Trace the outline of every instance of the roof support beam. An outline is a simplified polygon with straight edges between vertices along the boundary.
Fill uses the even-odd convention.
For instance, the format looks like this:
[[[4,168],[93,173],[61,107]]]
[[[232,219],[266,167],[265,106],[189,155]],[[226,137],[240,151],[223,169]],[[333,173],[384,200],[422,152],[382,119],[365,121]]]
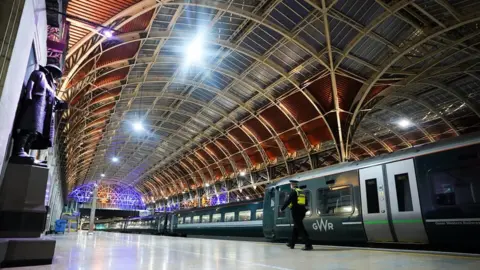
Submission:
[[[364,103],[366,98],[375,84],[390,67],[405,55],[413,49],[425,43],[430,40],[450,31],[458,28],[465,25],[479,21],[480,21],[480,16],[475,16],[472,18],[466,18],[462,21],[458,23],[452,25],[444,29],[432,29],[425,35],[419,37],[408,45],[403,48],[402,47],[402,51],[390,57],[384,62],[383,66],[380,71],[373,75],[362,88],[359,92],[353,104],[356,104],[352,119],[351,120],[348,134],[348,138],[351,138],[353,132],[355,131],[351,129],[355,126],[355,122],[357,121],[357,117]]]
[[[332,92],[336,118],[338,136],[338,140],[340,151],[340,162],[344,162],[347,157],[346,151],[343,140],[344,138],[342,130],[342,126],[340,114],[342,109],[339,106],[339,101],[337,85],[335,72],[331,72],[330,73],[331,82],[333,94]],[[324,28],[327,46],[328,55],[329,59],[329,67],[331,71],[335,70],[334,69],[334,62],[331,41],[329,25],[327,14],[325,11],[323,14]],[[324,11],[327,8],[325,0],[321,1]]]

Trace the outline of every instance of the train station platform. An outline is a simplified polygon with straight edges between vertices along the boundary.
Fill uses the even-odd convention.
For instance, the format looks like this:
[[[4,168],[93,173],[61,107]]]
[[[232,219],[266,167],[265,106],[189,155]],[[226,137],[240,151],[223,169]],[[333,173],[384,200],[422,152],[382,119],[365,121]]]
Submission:
[[[414,252],[394,250],[390,251],[386,250],[323,246],[315,246],[313,251],[300,251],[300,244],[293,250],[288,249],[284,244],[276,243],[185,238],[144,235],[97,232],[93,235],[89,235],[85,232],[80,232],[56,236],[57,244],[53,265],[43,266],[13,268],[17,269],[103,269],[209,269],[299,269],[303,270],[310,269],[408,269],[436,270],[445,269],[451,270],[472,269],[478,270],[480,265],[480,256],[474,256],[458,254],[432,253],[414,251]]]

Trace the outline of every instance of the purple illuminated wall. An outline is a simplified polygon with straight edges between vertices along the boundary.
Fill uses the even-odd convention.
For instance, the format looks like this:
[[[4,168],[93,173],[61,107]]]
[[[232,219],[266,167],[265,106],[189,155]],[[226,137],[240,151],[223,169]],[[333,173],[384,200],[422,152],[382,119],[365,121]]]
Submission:
[[[114,208],[126,210],[138,210],[145,209],[145,206],[139,193],[134,189],[128,186],[116,184],[101,184],[98,189],[97,199],[97,208]],[[81,204],[91,203],[94,189],[94,184],[92,183],[77,187],[67,196]]]

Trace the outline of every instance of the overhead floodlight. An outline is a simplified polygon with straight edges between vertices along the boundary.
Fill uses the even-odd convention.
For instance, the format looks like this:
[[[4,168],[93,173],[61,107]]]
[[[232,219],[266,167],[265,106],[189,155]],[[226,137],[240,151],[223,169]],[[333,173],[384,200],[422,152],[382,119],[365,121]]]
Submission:
[[[101,177],[105,177],[105,174],[103,173],[101,173]]]
[[[103,35],[108,38],[114,37],[113,36],[113,31],[108,29],[106,29],[102,31]]]
[[[113,157],[112,159],[112,163],[113,162],[115,163],[119,161],[119,158],[117,157]]]
[[[204,53],[204,38],[203,34],[198,34],[194,40],[187,46],[186,51],[186,61],[187,65],[192,64],[196,64],[201,63]]]
[[[134,130],[138,132],[141,131],[145,130],[144,129],[144,127],[142,123],[140,122],[135,122],[133,125]]]
[[[248,200],[250,200],[250,197],[248,196],[245,198]]]
[[[412,122],[410,120],[406,119],[401,119],[401,120],[397,122],[398,126],[402,128],[407,128],[411,126],[412,124]]]
[[[245,171],[241,171],[240,174],[240,176],[245,176],[246,174],[246,172]]]

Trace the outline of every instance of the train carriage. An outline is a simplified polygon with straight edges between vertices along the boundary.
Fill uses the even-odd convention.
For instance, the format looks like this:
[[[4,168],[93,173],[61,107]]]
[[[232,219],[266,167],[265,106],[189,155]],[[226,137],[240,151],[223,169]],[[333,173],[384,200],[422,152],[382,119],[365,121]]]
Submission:
[[[480,181],[476,175],[480,172],[480,138],[479,133],[408,149],[358,162],[353,162],[335,165],[327,168],[314,170],[283,179],[267,187],[264,199],[264,215],[263,230],[266,238],[278,240],[288,238],[293,225],[289,211],[283,212],[279,210],[289,191],[289,179],[299,180],[307,193],[308,211],[304,222],[312,240],[323,243],[341,242],[346,243],[399,243],[414,244],[451,245],[467,247],[478,247],[480,242]]]
[[[267,186],[263,200],[248,201],[197,209],[182,210],[171,213],[159,213],[152,217],[145,217],[124,221],[124,232],[144,232],[167,235],[200,235],[265,237],[271,240],[286,240],[290,235],[293,224],[289,210],[282,212],[280,208],[290,192],[289,180],[298,180],[305,191],[308,211],[304,222],[312,240],[317,243],[355,244],[384,243],[430,245],[434,247],[445,246],[451,249],[460,249],[468,246],[470,250],[480,250],[480,180],[476,174],[480,174],[480,134],[476,133],[408,149],[358,162],[343,163],[286,177]],[[119,225],[98,225],[107,230],[117,230]]]
[[[255,201],[241,202],[198,209],[182,210],[178,211],[171,215],[172,222],[173,226],[172,230],[174,235],[201,235],[224,236],[259,237],[263,237],[262,231],[263,207],[263,200],[253,200]]]

